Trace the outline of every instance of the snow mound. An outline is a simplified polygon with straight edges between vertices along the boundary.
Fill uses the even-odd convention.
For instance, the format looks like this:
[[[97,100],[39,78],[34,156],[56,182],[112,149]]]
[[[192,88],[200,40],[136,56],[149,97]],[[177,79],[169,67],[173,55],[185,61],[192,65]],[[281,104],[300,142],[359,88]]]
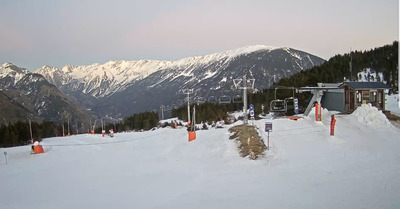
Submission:
[[[373,126],[371,125],[378,126],[390,126],[391,124],[385,115],[379,110],[375,107],[374,107],[370,104],[363,104],[355,110],[351,115],[354,117],[358,119],[358,121],[366,125]]]
[[[321,108],[322,114],[322,122],[325,124],[330,124],[331,116],[333,114],[335,114],[329,111],[329,110],[325,108]],[[309,120],[315,121],[315,107],[313,107],[307,117],[304,117],[304,119]]]

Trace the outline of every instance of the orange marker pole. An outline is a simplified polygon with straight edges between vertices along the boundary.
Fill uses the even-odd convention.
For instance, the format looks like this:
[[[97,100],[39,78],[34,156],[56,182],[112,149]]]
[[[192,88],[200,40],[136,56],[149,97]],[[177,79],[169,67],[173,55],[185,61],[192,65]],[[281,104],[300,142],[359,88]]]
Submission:
[[[334,132],[336,121],[335,116],[333,115],[331,115],[331,130],[330,135],[333,136],[334,136]]]
[[[322,106],[323,105],[319,104],[319,109],[320,107],[319,112],[319,121],[322,121]]]

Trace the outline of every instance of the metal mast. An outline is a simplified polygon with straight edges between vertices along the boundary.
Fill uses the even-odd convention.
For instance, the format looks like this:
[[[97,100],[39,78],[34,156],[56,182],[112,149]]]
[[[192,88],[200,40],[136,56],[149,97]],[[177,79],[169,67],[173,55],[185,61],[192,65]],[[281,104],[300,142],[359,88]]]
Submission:
[[[33,144],[33,139],[32,130],[31,123],[31,119],[29,119],[30,135],[31,137],[31,141]]]
[[[188,116],[188,120],[189,124],[191,122],[190,113],[190,94],[193,94],[193,89],[184,89],[183,92],[185,94],[187,94],[187,106]]]
[[[164,110],[165,106],[163,105],[160,106],[161,112],[161,120],[164,120]]]
[[[243,95],[244,105],[243,109],[244,113],[244,124],[247,124],[248,122],[247,107],[247,85],[246,87],[247,82],[246,75],[244,75],[243,78]]]
[[[350,50],[350,60],[349,64],[350,76],[350,81],[352,81],[352,53]]]
[[[247,109],[247,90],[252,89],[254,89],[254,85],[255,79],[247,79],[245,74],[242,79],[234,79],[234,84],[237,89],[243,89],[243,99],[244,105],[243,109],[244,113],[244,124],[247,124],[248,122]],[[240,83],[242,83],[242,86],[240,86]]]

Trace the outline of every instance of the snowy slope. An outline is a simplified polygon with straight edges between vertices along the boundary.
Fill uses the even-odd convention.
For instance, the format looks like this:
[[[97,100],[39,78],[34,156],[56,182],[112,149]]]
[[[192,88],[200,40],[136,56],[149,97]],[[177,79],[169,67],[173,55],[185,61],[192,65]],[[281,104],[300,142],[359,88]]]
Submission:
[[[377,127],[363,123],[357,115],[338,115],[335,137],[329,136],[329,113],[324,109],[323,122],[314,122],[312,116],[296,121],[285,119],[270,120],[273,124],[273,131],[270,135],[271,148],[262,160],[254,161],[239,156],[235,142],[229,139],[228,127],[197,132],[197,140],[187,143],[187,130],[166,128],[145,132],[116,134],[114,138],[102,137],[98,135],[80,135],[67,138],[50,138],[43,141],[46,153],[38,155],[31,155],[29,146],[1,149],[1,153],[8,151],[8,165],[5,164],[4,155],[0,158],[0,207],[9,209],[20,208],[42,209],[53,208],[233,208],[398,208],[400,204],[398,196],[400,192],[400,143],[399,130],[388,124]],[[265,140],[267,135],[261,130],[267,120],[260,120],[255,122]]]

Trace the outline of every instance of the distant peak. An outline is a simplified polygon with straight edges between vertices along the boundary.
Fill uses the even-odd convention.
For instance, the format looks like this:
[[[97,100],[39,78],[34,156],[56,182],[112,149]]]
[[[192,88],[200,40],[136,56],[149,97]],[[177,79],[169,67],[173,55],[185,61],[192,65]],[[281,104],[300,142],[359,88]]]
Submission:
[[[45,65],[40,68],[38,69],[56,69],[58,68],[47,65]]]
[[[270,46],[260,45],[254,45],[250,46],[242,47],[240,48],[228,51],[231,55],[232,56],[239,56],[239,55],[252,53],[258,51],[271,51],[277,49],[279,49],[279,47]]]
[[[29,72],[29,71],[24,68],[20,68],[20,67],[14,65],[14,64],[7,62],[5,64],[4,62],[1,66],[1,68],[9,71],[12,70],[10,71],[14,71],[18,73],[25,74]]]
[[[5,63],[3,63],[2,66],[4,68],[12,66],[15,66],[11,63],[7,62]]]

